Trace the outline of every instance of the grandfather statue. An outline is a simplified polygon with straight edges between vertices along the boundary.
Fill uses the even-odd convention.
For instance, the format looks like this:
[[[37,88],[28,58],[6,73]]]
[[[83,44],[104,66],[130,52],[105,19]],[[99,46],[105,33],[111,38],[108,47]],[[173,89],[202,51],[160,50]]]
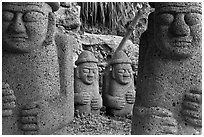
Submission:
[[[136,99],[133,110],[132,127],[132,134],[167,134],[186,135],[201,134],[202,128],[202,94],[201,83],[202,79],[201,72],[202,65],[201,60],[202,55],[201,51],[202,41],[202,7],[201,3],[191,2],[169,2],[159,3],[151,3],[151,5],[155,7],[155,11],[149,15],[149,22],[147,31],[142,34],[139,52],[139,66],[137,84],[137,90]]]
[[[133,105],[135,101],[135,92],[134,85],[133,72],[131,64],[132,63],[124,51],[118,51],[112,58],[109,64],[111,67],[110,69],[109,66],[106,70],[104,79],[104,83],[102,91],[103,103],[106,108],[107,115],[120,116],[124,117],[132,114]]]
[[[56,33],[56,29],[54,12],[58,10],[59,6],[58,2],[3,2],[2,5],[2,82],[2,134],[49,134],[62,127],[72,120],[74,115],[74,98],[72,62],[72,45],[74,41],[73,39],[68,37],[64,34]]]
[[[99,84],[98,67],[97,65],[98,61],[95,57],[93,53],[89,51],[85,50],[79,56],[76,62],[75,63],[77,66],[75,73],[74,90],[74,97],[75,111],[79,111],[78,112],[81,116],[82,114],[85,115],[92,113],[98,114],[100,113],[100,109],[102,106],[102,98],[100,94],[99,93]]]

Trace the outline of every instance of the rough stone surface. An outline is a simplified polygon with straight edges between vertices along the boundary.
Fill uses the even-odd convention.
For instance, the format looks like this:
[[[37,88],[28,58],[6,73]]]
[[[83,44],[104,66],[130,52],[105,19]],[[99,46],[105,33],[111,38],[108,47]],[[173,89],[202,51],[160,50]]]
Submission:
[[[135,99],[135,95],[134,82],[133,73],[131,65],[131,61],[128,57],[123,51],[118,51],[113,57],[110,62],[111,67],[107,67],[106,72],[104,77],[102,93],[103,101],[104,106],[106,106],[106,111],[108,115],[124,116],[131,115],[132,115],[132,112],[133,106]]]
[[[92,52],[88,51],[83,51],[80,55],[78,59],[75,63],[77,66],[75,73],[74,92],[74,97],[75,111],[78,111],[79,114],[83,114],[98,113],[100,112],[100,108],[102,107],[102,99],[100,94],[99,93],[98,74],[98,69],[97,65],[98,61],[95,57]]]
[[[60,6],[70,8],[73,4],[73,2],[60,2]]]
[[[133,111],[132,128],[132,134],[139,134],[137,135],[146,134],[188,134],[186,135],[195,134],[201,134],[202,128],[202,93],[201,84],[202,78],[201,71],[202,65],[201,61],[202,53],[201,55],[202,37],[202,15],[201,4],[195,3],[174,3],[169,2],[165,3],[155,3],[155,12],[150,14],[149,19],[149,23],[147,31],[142,35],[139,53],[139,64],[138,69],[137,90],[136,99]]]
[[[63,128],[52,134],[55,135],[130,135],[131,125],[131,119],[130,119],[123,117],[111,117],[104,114],[99,114],[101,115],[95,114],[90,114],[92,115],[84,116],[76,116],[73,121]]]
[[[52,11],[56,10],[56,3],[49,3],[49,5],[43,2],[42,3],[32,2],[21,3],[17,2],[18,3],[3,3],[2,10],[3,8],[2,17],[2,38],[3,42],[2,46],[3,50],[2,55],[2,77],[3,85],[2,89],[3,101],[3,109],[2,128],[2,134],[49,134],[53,132],[57,129],[64,126],[72,120],[74,116],[74,92],[73,81],[72,46],[75,42],[72,37],[68,37],[64,34],[55,33],[55,24],[54,15]]]
[[[81,24],[80,17],[80,6],[74,5],[72,3],[68,2],[65,2],[61,3],[61,6],[57,12],[55,12],[56,18],[56,23],[58,26],[62,26],[67,30],[77,31],[76,32],[80,29]]]

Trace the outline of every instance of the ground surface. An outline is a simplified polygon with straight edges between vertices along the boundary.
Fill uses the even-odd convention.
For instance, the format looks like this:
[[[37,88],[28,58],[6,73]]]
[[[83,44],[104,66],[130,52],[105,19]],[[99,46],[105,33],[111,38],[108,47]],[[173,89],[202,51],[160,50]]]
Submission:
[[[65,127],[60,130],[59,130],[54,134],[61,135],[130,135],[131,127],[131,118],[127,118],[115,117],[106,116],[105,114],[91,114],[93,115],[83,116],[75,116],[74,120],[69,124]]]

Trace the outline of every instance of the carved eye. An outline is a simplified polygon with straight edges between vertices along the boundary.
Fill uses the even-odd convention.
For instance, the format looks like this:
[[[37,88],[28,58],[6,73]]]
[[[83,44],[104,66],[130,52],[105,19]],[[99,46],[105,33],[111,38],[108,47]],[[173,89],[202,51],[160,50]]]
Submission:
[[[126,71],[122,69],[120,69],[119,68],[118,73],[124,73]]]
[[[171,14],[167,13],[163,13],[163,14],[158,15],[156,19],[161,25],[168,25],[172,23],[174,19],[174,16]]]
[[[93,69],[93,73],[97,74],[95,73],[97,73],[97,69]]]
[[[190,26],[194,25],[199,24],[202,22],[202,15],[198,13],[189,13],[187,14],[186,14],[184,18],[187,25],[188,24]]]
[[[5,21],[10,21],[14,18],[14,14],[11,12],[7,11],[3,11],[2,14],[2,20]]]
[[[89,69],[84,68],[83,71],[85,73],[89,73]]]
[[[23,17],[23,21],[28,22],[36,22],[43,21],[45,19],[45,15],[43,13],[35,11],[31,11],[26,13],[25,13]]]

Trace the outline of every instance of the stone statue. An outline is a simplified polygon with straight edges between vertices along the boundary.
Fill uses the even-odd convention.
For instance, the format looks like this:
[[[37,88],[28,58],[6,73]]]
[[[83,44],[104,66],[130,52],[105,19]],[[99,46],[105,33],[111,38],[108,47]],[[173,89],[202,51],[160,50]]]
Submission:
[[[76,62],[75,63],[77,66],[75,74],[74,89],[74,97],[75,111],[78,111],[80,115],[81,114],[85,114],[84,115],[88,114],[93,113],[99,114],[100,110],[100,109],[102,106],[102,99],[100,94],[99,93],[99,82],[98,69],[97,65],[98,61],[92,53],[92,52],[85,50],[79,56]]]
[[[2,79],[3,83],[2,90],[3,116],[2,121],[2,134],[49,134],[62,127],[72,120],[74,115],[74,89],[73,84],[72,45],[74,41],[73,38],[69,38],[64,34],[56,33],[56,29],[54,11],[58,10],[59,6],[58,2],[3,2],[2,5],[2,62]]]
[[[202,41],[202,8],[201,3],[191,2],[165,2],[163,3],[153,3],[155,11],[149,15],[149,22],[147,31],[142,34],[139,52],[139,64],[138,69],[137,90],[136,99],[133,110],[132,127],[132,134],[175,134],[179,135],[201,134],[202,126],[202,107],[201,70],[202,66],[201,59],[202,55],[201,51]]]
[[[106,111],[108,115],[123,116],[133,115],[132,114],[133,105],[135,101],[135,91],[134,86],[133,71],[131,65],[131,61],[128,57],[124,51],[119,51],[114,55],[109,64],[111,65],[112,70],[111,72],[109,68],[106,69],[103,86],[102,92],[103,102],[104,106],[106,106]]]

